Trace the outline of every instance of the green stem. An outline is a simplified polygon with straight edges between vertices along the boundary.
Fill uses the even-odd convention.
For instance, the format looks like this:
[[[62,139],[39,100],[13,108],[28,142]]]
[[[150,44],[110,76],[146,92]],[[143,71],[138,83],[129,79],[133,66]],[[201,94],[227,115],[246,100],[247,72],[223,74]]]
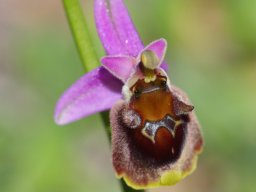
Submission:
[[[80,57],[85,70],[85,72],[87,72],[99,66],[99,60],[94,49],[93,50],[93,45],[90,38],[89,32],[87,27],[86,22],[79,0],[63,0],[63,3],[64,7],[69,23],[76,46],[78,50],[79,54]],[[101,114],[102,122],[103,120],[105,130],[109,140],[110,143],[111,139],[111,133],[109,121],[109,112],[102,112]],[[126,183],[122,180],[120,180],[120,186],[122,187],[122,191],[125,192],[133,192],[138,191],[133,189],[126,185]],[[138,190],[140,191],[138,192],[142,192],[145,190]]]
[[[63,2],[65,10],[69,23],[70,28],[78,50],[80,58],[81,58],[83,66],[84,66],[85,72],[87,72],[99,66],[99,61],[97,57],[96,53],[92,45],[92,44],[89,33],[86,23],[84,15],[80,5],[80,2],[77,0],[63,0]]]

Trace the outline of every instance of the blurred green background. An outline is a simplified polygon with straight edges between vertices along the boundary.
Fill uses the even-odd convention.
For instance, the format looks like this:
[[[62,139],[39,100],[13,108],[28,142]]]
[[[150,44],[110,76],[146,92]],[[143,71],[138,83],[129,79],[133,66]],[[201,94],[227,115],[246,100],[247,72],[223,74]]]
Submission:
[[[67,24],[61,1],[43,0],[0,0],[0,192],[96,192],[100,191],[109,192],[120,191],[112,170],[110,149],[99,115],[94,115],[75,123],[62,127],[55,125],[52,118],[55,104],[61,93],[83,74],[83,69]],[[167,60],[170,66],[169,74],[172,82],[179,86],[187,92],[196,108],[197,114],[202,126],[205,140],[204,151],[200,157],[198,167],[195,173],[173,187],[167,187],[150,190],[152,192],[179,192],[183,191],[198,192],[256,192],[256,53],[256,0],[127,0],[126,2],[140,34],[145,44],[160,37],[167,38],[168,44]],[[92,8],[93,0],[84,0],[82,2],[87,19],[99,57],[105,55],[95,32]]]

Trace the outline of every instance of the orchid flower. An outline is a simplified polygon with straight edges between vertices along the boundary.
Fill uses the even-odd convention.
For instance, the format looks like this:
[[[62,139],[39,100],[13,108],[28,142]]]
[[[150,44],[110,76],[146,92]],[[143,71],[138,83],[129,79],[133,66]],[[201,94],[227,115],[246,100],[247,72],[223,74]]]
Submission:
[[[167,43],[165,39],[161,39],[154,41],[148,45],[144,46],[130,18],[127,10],[122,0],[95,0],[95,20],[98,33],[107,55],[101,59],[102,66],[95,69],[84,75],[67,90],[58,101],[55,113],[55,120],[57,124],[63,125],[80,119],[95,113],[111,109],[110,114],[110,120],[112,131],[112,158],[117,177],[124,179],[128,185],[136,189],[143,189],[147,188],[174,184],[188,175],[196,168],[197,157],[202,149],[202,140],[199,124],[193,111],[194,107],[190,103],[186,94],[171,83],[166,72],[167,65],[164,59],[167,47]]]

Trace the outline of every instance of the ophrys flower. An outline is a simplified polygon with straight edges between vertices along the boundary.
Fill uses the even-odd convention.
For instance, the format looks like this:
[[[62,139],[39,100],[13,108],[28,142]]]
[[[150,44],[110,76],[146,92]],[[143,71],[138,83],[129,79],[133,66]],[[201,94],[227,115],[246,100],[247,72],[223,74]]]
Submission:
[[[58,124],[65,124],[79,119],[100,111],[111,109],[111,113],[110,118],[112,130],[112,141],[113,163],[115,169],[118,177],[124,178],[128,185],[138,189],[164,185],[172,185],[193,171],[196,165],[197,154],[201,151],[202,140],[197,120],[193,111],[193,107],[189,102],[186,94],[171,84],[169,79],[165,71],[167,64],[163,61],[167,46],[166,40],[162,39],[155,41],[144,47],[134,27],[122,0],[110,0],[108,3],[104,0],[95,0],[95,17],[97,29],[101,40],[107,54],[102,60],[102,66],[86,74],[66,91],[60,99],[56,108],[55,119]]]

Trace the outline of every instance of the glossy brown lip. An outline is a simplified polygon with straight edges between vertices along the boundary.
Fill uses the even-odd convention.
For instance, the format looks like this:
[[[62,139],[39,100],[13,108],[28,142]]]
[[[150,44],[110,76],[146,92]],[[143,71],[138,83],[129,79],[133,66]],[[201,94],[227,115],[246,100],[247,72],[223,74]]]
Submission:
[[[176,98],[174,96],[166,83],[167,81],[166,77],[158,76],[154,82],[147,83],[142,79],[138,80],[130,89],[134,93],[129,102],[128,107],[123,114],[123,121],[126,125],[131,138],[131,142],[135,144],[134,150],[138,155],[142,154],[146,157],[146,161],[150,161],[157,164],[165,162],[174,162],[179,158],[185,142],[187,122],[182,116],[183,114],[186,116],[183,109],[189,109],[184,111],[188,112],[192,110],[189,106],[183,103]]]
[[[174,162],[178,159],[182,151],[186,136],[186,125],[180,121],[174,121],[171,117],[167,115],[166,117],[161,120],[157,122],[149,122],[147,121],[142,129],[133,130],[133,140],[136,145],[136,149],[138,153],[142,153],[146,158],[147,156],[147,161],[154,161],[155,163]]]
[[[140,188],[145,187],[149,184],[157,181],[161,182],[162,175],[167,172],[171,174],[178,172],[182,175],[190,174],[195,164],[194,159],[202,149],[203,140],[200,131],[200,127],[194,112],[184,105],[189,103],[187,96],[173,85],[171,89],[156,91],[141,95],[137,98],[128,102],[124,101],[118,102],[111,110],[112,139],[113,163],[116,172],[119,176],[127,179]],[[147,122],[157,122],[166,117],[166,115],[170,115],[174,119],[183,122],[176,127],[174,138],[166,126],[159,126],[155,134],[155,143],[146,137],[141,132]],[[172,127],[171,120],[170,123],[168,127]],[[134,88],[142,88],[137,86]]]

